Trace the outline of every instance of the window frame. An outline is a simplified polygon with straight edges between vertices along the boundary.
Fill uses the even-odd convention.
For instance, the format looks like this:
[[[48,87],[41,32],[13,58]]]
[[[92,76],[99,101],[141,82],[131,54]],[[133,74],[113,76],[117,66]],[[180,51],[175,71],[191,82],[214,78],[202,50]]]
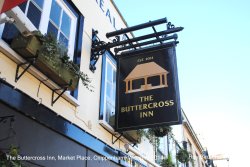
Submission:
[[[69,36],[68,41],[68,54],[71,60],[75,59],[74,58],[76,45],[77,31],[79,20],[79,15],[80,13],[77,9],[76,11],[76,7],[72,7],[72,5],[75,5],[71,2],[67,2],[67,0],[54,0],[63,10],[71,19],[71,24]],[[37,9],[41,12],[41,16],[38,28],[36,29],[39,30],[42,34],[46,34],[48,30],[48,25],[50,21],[50,15],[52,2],[53,0],[47,0],[43,0],[43,8],[36,4],[36,2],[32,0],[27,0],[26,3],[27,3],[25,9],[24,13],[27,19],[30,20],[27,15],[30,4],[31,3],[33,3]],[[2,37],[3,30],[5,26],[5,24],[1,24],[0,27],[1,32],[0,33],[0,37]],[[61,33],[61,26],[59,29],[59,33]],[[60,20],[60,27],[62,22]],[[57,39],[58,40],[59,38],[59,34]],[[43,10],[45,9],[50,9],[48,10]],[[62,18],[59,19],[62,20]]]
[[[64,34],[61,29],[62,21],[62,15],[64,11],[71,19],[71,23],[69,36],[68,41],[68,54],[71,59],[72,60],[73,60],[74,54],[75,43],[74,39],[76,38],[77,18],[78,19],[75,13],[75,12],[72,11],[65,2],[64,0],[54,0],[61,8],[62,10],[60,16],[60,24],[58,28],[58,26],[54,24],[53,20],[50,19],[50,15],[51,9],[50,11],[47,18],[46,17],[46,22],[42,23],[45,25],[39,24],[43,26],[41,27],[46,27],[45,33],[47,33],[48,29],[48,26],[50,22],[56,27],[59,31],[57,35],[57,39],[59,42],[60,34],[61,33],[63,33]],[[53,0],[50,0],[51,1],[50,5],[50,9],[51,8]]]
[[[44,12],[43,13],[44,9],[43,11],[44,5],[44,3],[42,8],[38,5],[37,5],[35,1],[31,0],[27,0],[26,3],[27,3],[25,9],[24,13],[27,18],[29,19],[28,16],[28,10],[29,8],[31,3],[41,12],[41,16],[39,24],[38,28],[39,26],[38,30],[41,26],[41,21],[42,15]],[[35,26],[33,23],[32,24]],[[44,1],[46,0],[42,0]]]
[[[106,85],[107,81],[107,64],[110,63],[113,68],[114,66],[113,70],[114,68],[116,73],[117,69],[117,65],[115,60],[110,52],[106,51],[102,56],[102,69],[101,82],[100,101],[100,105],[99,120],[103,121],[104,122],[109,126],[111,126],[108,128],[112,128],[113,132],[114,131],[114,127],[107,122],[106,115],[107,109],[106,111],[107,99],[106,93],[107,91]],[[114,116],[115,114],[115,106],[114,107]],[[115,105],[115,101],[114,104]],[[116,101],[116,98],[115,99]]]
[[[200,159],[199,155],[195,150],[195,155],[196,159],[195,157],[196,160],[195,160],[197,167],[200,167]]]
[[[106,99],[106,92],[105,88],[106,84],[105,85],[107,71],[106,68],[107,67],[106,64],[107,62],[111,63],[114,68],[115,66],[115,75],[117,72],[117,65],[116,60],[114,56],[110,51],[106,51],[102,56],[102,65],[101,70],[102,68],[101,79],[101,83],[100,88],[101,86],[100,96],[99,115],[99,124],[105,129],[113,135],[118,133],[116,131],[115,133],[115,128],[110,125],[109,122],[106,121],[106,114],[105,112],[107,111],[105,107]],[[123,138],[121,138],[122,141],[128,143],[128,142],[133,143],[134,143],[137,141],[136,137],[138,136],[134,136],[136,130],[131,130],[133,131],[128,131],[123,133]],[[115,97],[114,98],[114,116],[115,116],[115,112],[116,106],[115,108],[116,102],[116,86],[115,87],[115,92],[113,92]],[[117,81],[117,78],[115,78],[115,86]],[[115,117],[114,117],[114,122],[115,121]],[[114,125],[113,126],[115,126],[115,122],[114,123]],[[108,62],[107,60],[108,58]]]
[[[1,36],[2,38],[3,29],[4,31],[5,24],[0,24],[0,37],[2,40]],[[5,14],[4,13],[4,15],[5,15]]]

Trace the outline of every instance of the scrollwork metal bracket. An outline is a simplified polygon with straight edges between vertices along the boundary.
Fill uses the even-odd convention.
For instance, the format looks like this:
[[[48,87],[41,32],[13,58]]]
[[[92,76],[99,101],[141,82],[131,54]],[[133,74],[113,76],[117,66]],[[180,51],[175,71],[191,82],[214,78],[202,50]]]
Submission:
[[[108,49],[108,51],[112,48],[114,48],[115,55],[113,56],[115,57],[120,54],[118,53],[121,52],[132,52],[139,49],[144,49],[150,45],[164,45],[167,43],[173,43],[177,44],[178,43],[177,38],[177,34],[172,34],[183,30],[183,27],[175,27],[171,22],[167,22],[167,18],[164,18],[160,19],[137,25],[130,27],[125,28],[111,32],[105,34],[108,39],[113,38],[110,42],[105,42],[100,40],[97,35],[98,31],[93,30],[92,33],[92,43],[90,61],[89,69],[93,72],[96,70],[96,64],[100,56],[104,54]],[[139,30],[147,28],[151,26],[154,31],[154,33],[143,35],[138,37],[134,37],[133,32]],[[153,26],[156,26],[160,24],[164,24],[167,23],[166,26],[167,30],[157,32],[155,27]],[[121,35],[125,36],[127,38],[125,39],[120,39]],[[151,39],[154,38],[156,39]]]
[[[167,25],[167,30],[175,28],[175,26],[170,22],[168,22]]]
[[[95,66],[100,56],[104,54],[106,50],[107,43],[103,41],[100,40],[97,35],[98,33],[98,31],[94,31],[93,29],[92,36],[92,44],[91,51],[90,64],[89,68],[93,73],[96,69],[96,67]]]

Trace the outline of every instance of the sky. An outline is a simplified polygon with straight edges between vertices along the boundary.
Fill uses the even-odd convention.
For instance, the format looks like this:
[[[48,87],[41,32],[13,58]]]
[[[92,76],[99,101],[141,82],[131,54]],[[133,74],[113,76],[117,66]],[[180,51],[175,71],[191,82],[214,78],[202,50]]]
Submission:
[[[229,158],[229,163],[226,161],[213,161],[219,167],[236,167],[249,166],[250,134],[250,51],[250,0],[211,0],[207,1],[197,0],[191,0],[187,1],[181,0],[114,0],[129,26],[131,26],[165,17],[177,27],[180,26],[184,27],[183,31],[178,33],[178,39],[179,43],[176,48],[177,54],[179,82],[181,101],[181,105],[204,147],[208,149],[210,156],[221,154]]]

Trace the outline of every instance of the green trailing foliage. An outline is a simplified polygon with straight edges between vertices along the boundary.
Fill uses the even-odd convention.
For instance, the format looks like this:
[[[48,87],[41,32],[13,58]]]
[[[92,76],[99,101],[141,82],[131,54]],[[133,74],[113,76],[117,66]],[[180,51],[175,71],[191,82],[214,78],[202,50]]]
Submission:
[[[144,130],[144,136],[149,139],[149,142],[157,148],[158,148],[160,144],[160,140],[158,136],[157,138],[152,131],[151,129],[147,129],[149,130]]]
[[[162,160],[160,165],[163,167],[175,167],[175,164],[173,163],[171,154],[169,154],[168,157]]]
[[[60,64],[61,65],[68,70],[72,71],[75,75],[77,77],[82,81],[82,83],[88,90],[93,91],[93,86],[90,85],[91,81],[87,74],[83,73],[80,69],[79,65],[75,64],[70,58],[67,53],[68,51],[64,44],[61,43],[57,41],[54,35],[49,33],[49,34],[42,35],[39,31],[35,31],[31,33],[34,35],[40,40],[42,45],[38,52],[41,55],[47,60],[51,62],[52,62],[54,68],[59,68]]]

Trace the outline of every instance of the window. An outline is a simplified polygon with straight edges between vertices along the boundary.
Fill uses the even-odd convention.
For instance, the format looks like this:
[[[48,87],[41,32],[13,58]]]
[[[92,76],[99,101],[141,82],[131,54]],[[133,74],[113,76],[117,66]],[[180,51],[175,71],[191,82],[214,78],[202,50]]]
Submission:
[[[193,150],[191,142],[188,140],[187,145],[188,143],[187,148],[187,149],[191,154],[193,151]]]
[[[159,148],[158,149],[162,152],[167,155],[168,143],[166,142],[168,142],[166,137],[161,137],[163,138],[159,138]]]
[[[52,0],[51,10],[49,18],[48,27],[47,33],[53,33],[59,42],[60,41],[67,49],[68,47],[68,53],[72,60],[73,58],[74,48],[75,42],[76,22],[76,16],[64,5],[62,1],[60,1]]]
[[[99,120],[101,125],[107,130],[111,133],[114,133],[115,121],[115,113],[116,93],[116,74],[117,70],[116,66],[116,62],[112,56],[109,52],[105,52],[102,56],[102,71],[101,90],[101,94],[100,109]],[[123,137],[126,138],[129,142],[133,143],[137,143],[139,139],[139,137],[136,130],[130,130],[132,131],[127,131],[123,133]]]
[[[188,153],[189,151],[192,157],[193,157],[193,150],[191,142],[187,139],[188,142],[186,143],[188,144],[187,147]],[[192,167],[193,167],[193,163],[189,161],[189,166]]]
[[[28,1],[20,5],[20,9],[24,12],[27,17],[33,24],[33,25],[43,33],[53,33],[59,42],[63,43],[68,50],[69,56],[73,59],[75,43],[76,33],[77,21],[77,17],[74,12],[70,10],[66,1],[60,0],[28,0]],[[10,24],[6,24],[2,37],[6,42],[10,43],[12,39],[18,32],[14,26]],[[13,31],[16,32],[13,35]]]
[[[199,157],[197,153],[195,153],[195,162],[196,166],[195,164],[196,167],[200,167],[200,161]]]
[[[112,127],[114,127],[115,124],[114,119],[115,121],[114,115],[115,117],[115,110],[116,82],[116,63],[115,61],[110,54],[111,53],[105,52],[104,56],[103,54],[102,74],[102,80],[101,97],[100,116],[100,120],[104,120],[106,122]]]
[[[71,1],[65,0],[27,0],[27,1],[19,6],[19,7],[36,28],[42,32],[43,34],[48,33],[52,33],[57,39],[59,41],[67,48],[69,57],[77,64],[80,64],[81,49],[83,26],[83,17],[81,14]],[[7,23],[3,26],[2,24],[0,27],[0,36],[6,43],[10,44],[12,40],[19,32],[16,27],[12,24]],[[71,93],[74,97],[78,96],[77,90]]]
[[[20,7],[25,14],[26,14],[29,19],[34,25],[38,30],[39,28],[41,17],[44,1],[45,0],[31,0],[33,1],[29,1],[20,5]]]

